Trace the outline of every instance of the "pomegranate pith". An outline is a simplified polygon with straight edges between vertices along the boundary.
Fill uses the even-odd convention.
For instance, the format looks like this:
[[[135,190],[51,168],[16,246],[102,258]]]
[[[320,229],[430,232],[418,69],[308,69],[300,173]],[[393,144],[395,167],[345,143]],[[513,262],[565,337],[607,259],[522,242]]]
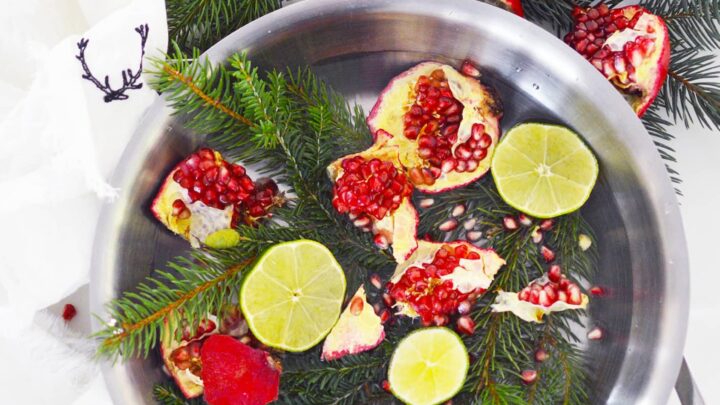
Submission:
[[[564,40],[589,61],[611,81],[626,97],[638,115],[642,116],[657,95],[667,74],[670,48],[669,37],[666,25],[661,18],[638,6],[630,6],[611,10],[605,3],[595,7],[585,8],[575,7],[572,13],[575,23],[573,30],[565,36]]]

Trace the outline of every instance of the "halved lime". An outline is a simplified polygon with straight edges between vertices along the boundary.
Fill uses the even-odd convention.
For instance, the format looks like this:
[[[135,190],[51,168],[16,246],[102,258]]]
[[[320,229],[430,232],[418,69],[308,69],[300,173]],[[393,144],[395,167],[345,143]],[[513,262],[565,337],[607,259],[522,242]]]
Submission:
[[[559,216],[576,210],[582,206],[589,197],[598,176],[598,164],[594,155],[577,134],[566,127],[536,123],[524,123],[516,126],[507,132],[495,151],[491,167],[494,180],[501,197],[511,206],[529,215],[539,218],[549,218]]]
[[[463,386],[466,378],[469,364],[469,357],[465,346],[459,336],[448,328],[440,327],[432,327],[418,330],[408,335],[399,343],[394,352],[388,369],[388,379],[391,390],[396,397],[406,403],[414,405],[437,404],[453,397]]]
[[[269,346],[293,352],[304,351],[316,345],[327,335],[338,319],[345,293],[346,283],[344,272],[330,251],[322,244],[309,240],[297,240],[276,245],[267,250],[260,258],[245,279],[240,292],[240,301],[242,312],[254,336],[263,343]]]

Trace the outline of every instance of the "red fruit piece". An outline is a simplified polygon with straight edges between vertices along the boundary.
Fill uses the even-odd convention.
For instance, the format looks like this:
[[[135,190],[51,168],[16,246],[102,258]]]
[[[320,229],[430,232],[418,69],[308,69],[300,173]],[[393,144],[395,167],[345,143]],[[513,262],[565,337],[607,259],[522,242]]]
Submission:
[[[346,156],[328,165],[328,174],[334,183],[332,204],[339,213],[346,214],[353,220],[354,225],[364,230],[373,232],[375,244],[381,249],[386,249],[392,245],[393,255],[398,262],[404,261],[417,247],[416,233],[418,221],[418,214],[409,200],[413,187],[400,164],[397,146],[388,145],[391,136],[383,131],[379,131],[374,145],[363,152]]]
[[[419,247],[407,261],[398,266],[388,286],[388,295],[386,305],[393,305],[399,309],[399,314],[419,318],[424,325],[446,325],[449,321],[449,317],[459,311],[461,303],[471,303],[488,288],[498,270],[506,262],[493,251],[479,248],[466,242],[436,243],[419,240]],[[473,329],[467,321],[469,317],[457,326],[466,334]]]
[[[240,342],[229,336],[221,335],[213,335],[206,340],[201,349],[200,353],[202,361],[202,380],[205,387],[204,400],[211,405],[263,405],[278,399],[280,375],[281,371],[277,362],[265,351],[254,349]]]
[[[399,148],[399,162],[407,172],[408,178],[418,190],[429,193],[437,193],[471,183],[484,175],[488,170],[492,153],[499,138],[499,120],[502,113],[500,105],[494,93],[482,85],[476,78],[480,71],[467,60],[463,65],[461,74],[450,66],[434,62],[423,62],[395,77],[381,93],[367,120],[369,127],[376,137],[381,130],[390,135],[389,145]]]
[[[62,314],[62,318],[66,321],[68,322],[72,320],[76,315],[77,311],[74,305],[68,303],[64,306]]]
[[[524,17],[524,12],[521,0],[487,0],[486,3],[502,8],[515,14],[521,17]]]
[[[659,17],[639,6],[630,6],[611,10],[604,3],[595,7],[587,8],[576,7],[573,11],[575,25],[572,31],[565,36],[565,41],[587,59],[621,91],[638,115],[642,116],[657,95],[667,75],[670,51],[669,35],[665,22]]]
[[[153,202],[151,208],[154,216],[170,230],[190,241],[192,247],[198,247],[205,242],[208,236],[215,232],[233,227],[241,220],[252,225],[259,217],[267,216],[271,208],[285,202],[276,185],[271,179],[259,180],[257,184],[247,175],[243,166],[225,161],[220,153],[208,148],[202,148],[181,161],[167,176]]]

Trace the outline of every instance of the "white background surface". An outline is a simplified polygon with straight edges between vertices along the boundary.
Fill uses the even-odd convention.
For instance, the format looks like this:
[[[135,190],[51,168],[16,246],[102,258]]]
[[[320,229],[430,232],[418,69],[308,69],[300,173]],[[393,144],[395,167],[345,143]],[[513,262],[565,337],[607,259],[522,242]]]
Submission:
[[[688,336],[685,352],[691,370],[708,404],[720,404],[720,309],[718,289],[720,282],[720,271],[717,236],[720,228],[720,133],[695,128],[690,131],[679,125],[672,131],[677,139],[670,144],[677,150],[678,162],[675,166],[684,182],[680,187],[685,197],[679,197],[689,249],[691,276],[691,305]],[[86,21],[76,21],[64,17],[74,15],[79,4],[88,2],[67,0],[51,1],[27,2],[52,8],[57,17],[35,22],[26,29],[44,30],[41,39],[47,43],[62,39],[61,33],[72,31],[72,25],[88,25],[103,16],[105,12],[98,10],[96,15],[88,15]],[[23,70],[23,61],[8,65],[5,55],[0,55],[0,76],[12,75],[18,79],[13,83],[0,81],[0,113],[11,108],[33,78],[33,69]],[[64,302],[73,302],[78,308],[79,314],[70,324],[71,328],[86,332],[89,321],[87,306],[87,288],[83,287]],[[110,403],[101,379],[95,379],[75,403],[80,404],[99,404]],[[3,35],[3,27],[13,23],[6,13],[13,8],[5,0],[0,0],[0,7],[5,18],[0,17],[0,50],[12,49],[11,39]],[[9,387],[4,380],[0,385],[0,395],[5,395],[8,390],[24,390],[22,384]],[[103,1],[108,11],[131,1]],[[0,138],[0,159],[4,147],[8,146],[8,139]],[[62,307],[62,302],[50,308],[51,312],[59,314]],[[25,57],[31,61],[33,52],[39,52],[43,49],[30,49]],[[0,287],[0,304],[4,293]],[[671,403],[677,403],[677,399],[671,399]],[[0,170],[0,181],[3,174]]]

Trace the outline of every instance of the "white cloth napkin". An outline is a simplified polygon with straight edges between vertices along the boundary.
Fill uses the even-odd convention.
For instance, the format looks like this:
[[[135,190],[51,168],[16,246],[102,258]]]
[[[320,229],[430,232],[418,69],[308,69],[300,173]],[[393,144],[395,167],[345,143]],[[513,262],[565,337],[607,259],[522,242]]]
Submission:
[[[142,87],[125,91],[119,100],[106,102],[103,91],[82,77],[85,72],[76,57],[79,53],[78,42],[83,38],[88,40],[84,53],[89,71],[104,86],[106,74],[112,89],[123,88],[122,72],[130,68],[129,77],[139,70],[142,37],[136,27],[147,26],[144,67],[149,65],[148,57],[161,57],[167,48],[167,27],[164,0],[60,0],[56,1],[26,0],[20,2],[0,0],[0,56],[0,213],[0,358],[4,359],[0,372],[0,402],[11,404],[70,404],[86,392],[98,374],[95,364],[87,359],[92,352],[91,342],[68,330],[60,319],[41,309],[61,300],[89,280],[90,257],[98,214],[102,204],[118,192],[106,183],[141,116],[158,95],[140,77],[133,83]],[[85,403],[108,403],[107,394],[102,395],[93,398]]]

